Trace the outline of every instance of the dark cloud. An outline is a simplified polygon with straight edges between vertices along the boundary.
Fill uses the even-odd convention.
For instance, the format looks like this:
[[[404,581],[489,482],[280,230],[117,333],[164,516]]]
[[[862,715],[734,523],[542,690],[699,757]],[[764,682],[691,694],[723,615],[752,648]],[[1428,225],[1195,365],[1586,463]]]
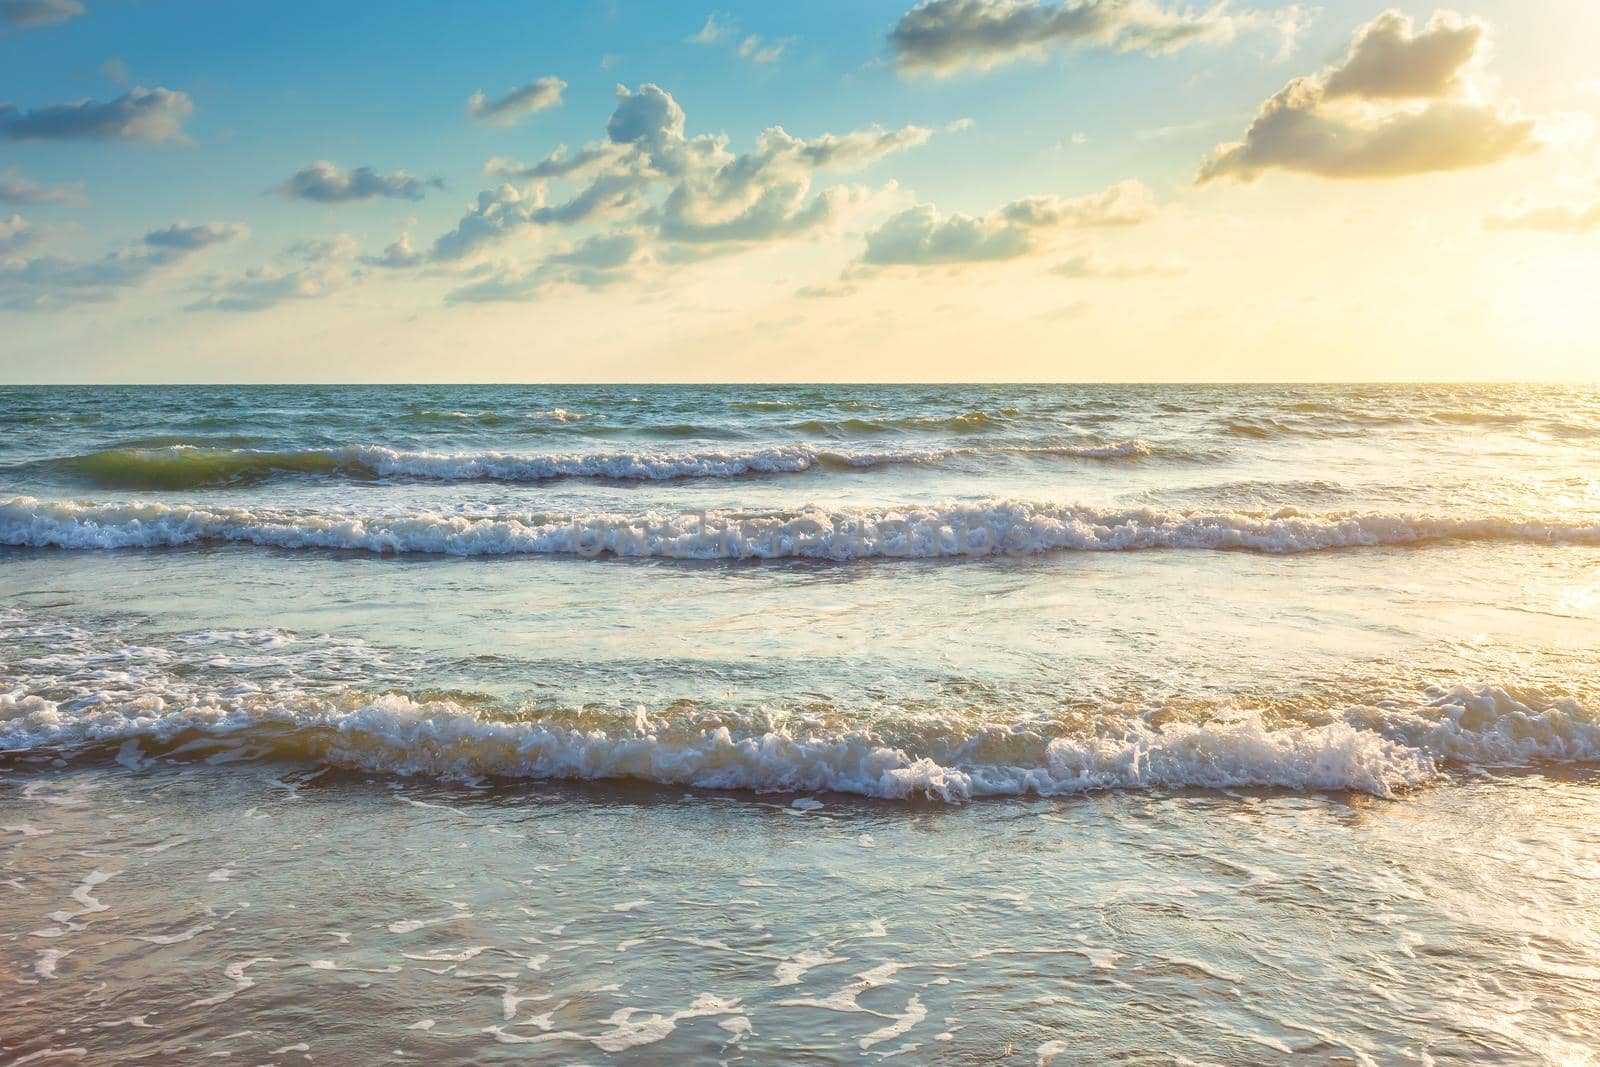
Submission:
[[[1266,102],[1241,141],[1219,146],[1197,174],[1199,184],[1226,177],[1248,182],[1271,168],[1342,179],[1382,179],[1479,167],[1536,150],[1535,123],[1509,109],[1475,100],[1464,90],[1463,73],[1483,52],[1485,37],[1482,25],[1445,11],[1435,15],[1424,30],[1416,33],[1410,18],[1388,11],[1359,30],[1344,63],[1319,75],[1295,79]]]
[[[0,202],[27,204],[80,204],[85,202],[82,183],[67,185],[45,186],[29,179],[13,166],[0,171]]]
[[[490,100],[481,90],[468,99],[467,112],[473,119],[501,126],[510,126],[539,111],[559,106],[567,83],[556,77],[542,77],[528,84],[512,90],[498,99]]]
[[[1171,53],[1200,41],[1229,41],[1243,28],[1270,25],[1291,36],[1301,23],[1298,9],[1290,7],[1272,17],[1253,12],[1231,14],[1220,3],[1201,10],[1170,7],[1155,0],[1066,0],[1055,5],[1038,0],[927,0],[904,14],[891,31],[888,40],[898,68],[907,73],[945,75],[966,67],[988,69],[1024,58],[1039,58],[1054,49],[1075,46],[1105,48],[1120,52]]]
[[[55,25],[85,14],[85,7],[77,0],[0,0],[0,21],[20,29],[26,29]]]
[[[186,140],[181,124],[193,114],[194,105],[186,93],[162,88],[148,89],[137,86],[119,98],[102,104],[87,99],[69,103],[49,105],[23,112],[10,103],[0,103],[0,136],[12,140],[117,140],[155,143]]]
[[[298,171],[279,188],[282,194],[288,197],[326,203],[361,201],[382,198],[417,200],[422,198],[428,183],[401,170],[386,175],[364,166],[347,171],[328,161],[316,161]]]

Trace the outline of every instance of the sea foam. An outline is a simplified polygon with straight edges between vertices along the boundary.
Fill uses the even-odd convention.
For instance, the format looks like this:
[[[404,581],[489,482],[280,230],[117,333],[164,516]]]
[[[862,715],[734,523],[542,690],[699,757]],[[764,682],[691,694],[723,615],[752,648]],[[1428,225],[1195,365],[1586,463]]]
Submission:
[[[255,753],[363,769],[453,777],[492,776],[539,779],[624,779],[707,788],[795,792],[826,790],[894,799],[917,797],[952,802],[997,795],[1065,795],[1106,789],[1272,787],[1302,790],[1354,790],[1389,798],[1429,782],[1453,764],[1524,766],[1541,761],[1592,762],[1600,758],[1600,722],[1574,699],[1524,702],[1495,687],[1457,687],[1289,720],[1252,711],[1225,712],[1196,722],[1171,722],[1117,708],[1091,721],[1040,717],[987,725],[961,713],[902,715],[880,721],[841,722],[837,717],[778,710],[701,712],[506,710],[390,694],[376,696],[191,692],[182,699],[127,693],[59,702],[37,695],[0,691],[0,751],[71,751],[138,740],[159,750],[176,746],[193,753],[198,738],[250,744]]]
[[[1002,499],[887,508],[617,513],[466,512],[423,509],[392,513],[153,503],[86,503],[18,497],[0,502],[0,545],[78,549],[155,548],[207,543],[474,556],[515,554],[643,557],[710,560],[803,558],[833,560],[1031,555],[1056,551],[1217,550],[1283,553],[1472,541],[1600,545],[1600,521],[1482,514],[1244,512],[1098,508],[1072,504]]]

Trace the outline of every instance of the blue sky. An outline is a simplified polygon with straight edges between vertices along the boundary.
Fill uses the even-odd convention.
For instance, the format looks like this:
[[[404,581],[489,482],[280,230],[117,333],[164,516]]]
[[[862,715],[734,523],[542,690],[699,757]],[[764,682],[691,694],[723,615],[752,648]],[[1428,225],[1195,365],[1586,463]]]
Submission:
[[[85,98],[101,105],[144,87],[184,94],[188,110],[171,138],[0,138],[0,174],[67,193],[0,203],[0,219],[27,231],[1,262],[0,379],[115,379],[739,377],[740,355],[762,361],[762,377],[1105,377],[1120,364],[1064,355],[1092,351],[1138,356],[1120,363],[1129,377],[1415,377],[1584,376],[1590,323],[1553,281],[1491,321],[1420,331],[1417,313],[1445,320],[1505,297],[1504,265],[1522,256],[1535,279],[1557,279],[1592,267],[1597,234],[1577,221],[1594,195],[1597,13],[1581,0],[1455,4],[1436,25],[1465,41],[1459,76],[1403,102],[1381,92],[1324,109],[1363,129],[1432,107],[1472,108],[1509,139],[1504,150],[1445,166],[1452,144],[1417,145],[1404,173],[1352,173],[1326,161],[1234,168],[1225,181],[1195,188],[1196,170],[1293,79],[1326,79],[1391,5],[1353,2],[1190,5],[1152,0],[1069,0],[1065,8],[1136,9],[1139,27],[1187,19],[1205,35],[1175,47],[1071,35],[933,70],[917,67],[890,35],[917,15],[909,1],[823,4],[237,3],[26,0],[60,7],[54,21],[0,6],[0,96],[22,115]],[[863,130],[924,131],[845,168],[787,173],[800,189],[790,221],[758,239],[698,246],[692,261],[651,227],[674,181],[663,177],[630,206],[562,225],[520,225],[451,262],[428,253],[500,179],[484,172],[493,156],[536,163],[556,147],[604,143],[620,85],[633,93],[656,84],[683,110],[685,135],[723,135],[731,159],[774,125],[806,141]],[[1013,242],[1004,251],[868,255],[872,234],[911,209],[925,229],[962,214]],[[142,235],[177,224],[222,227],[112,287],[51,289],[48,279],[111,255],[146,254]],[[331,202],[284,195],[284,182],[316,161],[423,182],[411,194]],[[466,101],[479,90],[492,99],[544,77],[565,82],[559,102],[503,126],[470,118]],[[1285,248],[1319,244],[1332,277],[1310,294],[1282,281]],[[1053,0],[937,0],[985,18],[1059,16]],[[1032,197],[1073,203],[1049,229],[1009,230],[1001,209]],[[1086,220],[1087,202],[1125,183],[1140,186],[1140,216]],[[1420,45],[1385,62],[1423,63],[1435,8],[1414,7],[1394,39]],[[589,271],[584,239],[628,234],[632,258]],[[362,265],[407,233],[420,261],[403,271]],[[1392,264],[1406,303],[1359,278],[1362,257]],[[585,183],[515,178],[519,192],[560,204]],[[581,350],[592,363],[526,362],[529,335],[545,350]],[[1306,337],[1304,361],[1269,362],[1297,329]],[[1392,375],[1371,356],[1390,337]],[[1321,326],[1344,302],[1340,339]],[[1544,225],[1552,207],[1570,213],[1571,227]],[[1437,293],[1418,294],[1413,281],[1440,274]],[[963,370],[984,347],[991,374]],[[1198,337],[1210,342],[1198,371],[1190,348]],[[701,214],[745,209],[730,197]]]

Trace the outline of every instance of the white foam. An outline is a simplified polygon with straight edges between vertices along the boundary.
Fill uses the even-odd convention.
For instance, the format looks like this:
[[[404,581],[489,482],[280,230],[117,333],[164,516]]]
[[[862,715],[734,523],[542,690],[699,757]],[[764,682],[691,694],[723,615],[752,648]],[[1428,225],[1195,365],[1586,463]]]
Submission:
[[[18,497],[0,502],[0,544],[75,549],[152,548],[207,543],[240,543],[281,548],[316,548],[470,556],[524,554],[716,559],[814,558],[818,559],[941,558],[1079,551],[1194,549],[1285,553],[1453,541],[1600,544],[1600,521],[1507,515],[1434,515],[1410,513],[1304,513],[1289,509],[1268,513],[1097,508],[1071,504],[1000,499],[891,508],[619,513],[460,512],[432,510],[392,513],[130,503],[97,504]]]
[[[931,462],[952,454],[952,450],[830,450],[799,442],[756,448],[695,451],[642,450],[593,453],[430,452],[397,450],[377,445],[351,446],[322,452],[343,463],[356,464],[387,478],[394,476],[443,481],[488,480],[519,482],[581,477],[652,481],[803,472],[825,463],[851,468]]]
[[[1064,795],[1100,789],[1267,786],[1306,790],[1358,790],[1386,797],[1430,781],[1449,765],[1509,766],[1600,761],[1600,725],[1594,710],[1574,700],[1487,686],[1434,688],[1334,710],[1280,702],[1262,711],[1217,710],[1175,717],[1162,708],[1113,707],[1066,717],[1044,708],[986,719],[963,707],[919,709],[776,707],[738,709],[678,704],[657,713],[642,707],[507,707],[332,687],[292,673],[267,687],[213,686],[184,672],[159,648],[140,647],[137,668],[106,668],[123,660],[83,635],[67,635],[39,673],[18,673],[0,689],[0,751],[46,751],[64,755],[93,746],[109,759],[134,743],[158,760],[211,759],[219,746],[241,760],[282,753],[326,765],[477,780],[489,776],[547,779],[635,779],[667,784],[800,794],[788,811],[815,805],[808,794],[836,791],[890,798],[925,797],[949,801],[1004,794]],[[93,892],[113,874],[96,869],[72,894],[78,906],[51,916],[63,924],[106,909]],[[399,917],[387,927],[400,934],[464,917]],[[325,649],[312,642],[309,663],[322,663]]]

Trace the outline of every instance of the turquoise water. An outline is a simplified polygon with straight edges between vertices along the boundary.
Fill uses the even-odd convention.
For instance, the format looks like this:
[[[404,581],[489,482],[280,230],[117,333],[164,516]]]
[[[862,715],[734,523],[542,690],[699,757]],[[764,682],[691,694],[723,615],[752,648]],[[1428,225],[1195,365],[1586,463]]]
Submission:
[[[1049,1061],[1578,1062],[1595,1043],[1594,896],[1600,690],[1600,390],[1579,387],[1353,386],[0,388],[0,887],[10,903],[0,936],[10,995],[0,1046],[19,1057],[52,1048],[98,1062],[231,1053],[258,1061],[749,1060]]]

